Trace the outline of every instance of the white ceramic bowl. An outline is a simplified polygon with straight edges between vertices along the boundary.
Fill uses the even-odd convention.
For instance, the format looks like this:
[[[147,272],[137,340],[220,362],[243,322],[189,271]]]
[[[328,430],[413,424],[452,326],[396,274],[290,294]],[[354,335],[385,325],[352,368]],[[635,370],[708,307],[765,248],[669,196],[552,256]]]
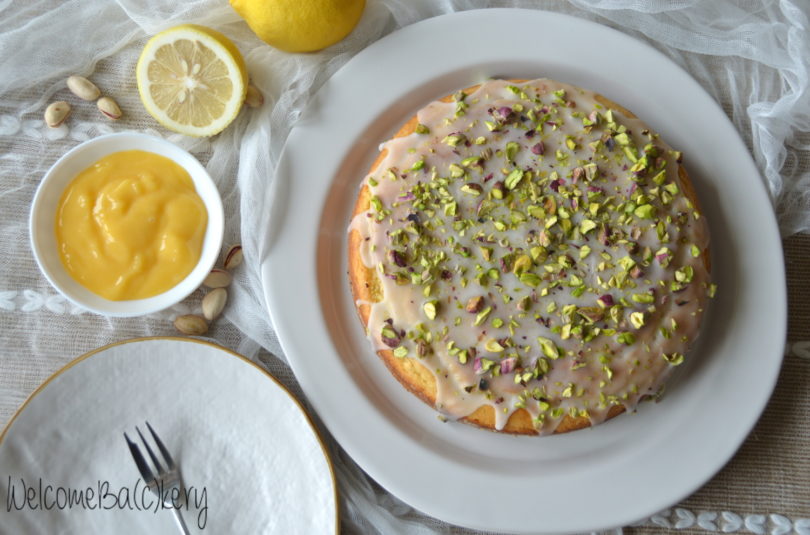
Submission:
[[[144,134],[127,132],[101,136],[83,143],[66,153],[49,169],[39,186],[33,200],[30,217],[30,235],[33,254],[42,272],[51,284],[70,301],[93,312],[109,316],[139,316],[162,310],[181,301],[199,287],[214,265],[221,250],[224,230],[224,216],[221,198],[215,185],[205,169],[192,155],[168,141]],[[205,204],[208,214],[208,221],[200,259],[189,275],[178,284],[164,293],[145,299],[117,301],[108,300],[91,292],[70,276],[63,266],[58,251],[55,232],[57,205],[66,186],[82,171],[106,155],[125,150],[142,150],[165,156],[180,165],[190,174],[198,194]]]

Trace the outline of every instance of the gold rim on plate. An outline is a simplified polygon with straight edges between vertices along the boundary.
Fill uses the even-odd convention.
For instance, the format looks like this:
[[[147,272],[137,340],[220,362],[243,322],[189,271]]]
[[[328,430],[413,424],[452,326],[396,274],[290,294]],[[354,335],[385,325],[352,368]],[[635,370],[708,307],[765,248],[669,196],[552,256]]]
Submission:
[[[335,504],[335,534],[338,535],[340,531],[340,521],[337,485],[333,464],[326,446],[311,417],[301,402],[290,392],[288,388],[266,370],[254,362],[240,354],[213,342],[183,337],[157,336],[155,337],[143,337],[124,340],[105,345],[83,354],[70,361],[51,375],[30,394],[14,413],[10,419],[0,432],[0,447],[8,431],[13,423],[35,396],[57,377],[77,364],[105,350],[121,345],[146,341],[163,340],[187,342],[210,346],[240,359],[253,367],[275,383],[293,402],[303,414],[309,426],[317,439],[329,469],[332,485]]]

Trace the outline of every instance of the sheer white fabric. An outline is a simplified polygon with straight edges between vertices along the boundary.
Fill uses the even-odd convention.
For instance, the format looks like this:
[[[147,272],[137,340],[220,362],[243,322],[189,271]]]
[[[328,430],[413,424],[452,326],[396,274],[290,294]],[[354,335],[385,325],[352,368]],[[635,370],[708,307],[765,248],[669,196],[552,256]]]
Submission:
[[[441,13],[484,7],[522,7],[564,12],[609,25],[652,44],[692,74],[725,110],[749,146],[771,192],[783,235],[810,229],[810,108],[808,4],[802,0],[699,1],[695,0],[515,0],[511,1],[461,0],[370,0],[358,27],[346,40],[322,52],[304,55],[281,53],[258,40],[224,0],[86,2],[82,0],[33,0],[25,2],[0,1],[0,225],[0,315],[3,327],[0,338],[5,354],[0,359],[0,406],[8,415],[51,372],[72,357],[106,343],[135,336],[173,334],[168,319],[180,312],[199,309],[199,294],[165,313],[137,319],[105,319],[73,308],[53,291],[37,270],[28,247],[27,211],[40,177],[59,156],[83,140],[107,132],[132,129],[166,137],[196,154],[217,182],[226,207],[226,244],[242,242],[246,258],[233,286],[226,316],[210,334],[213,339],[255,359],[262,347],[279,358],[261,360],[283,382],[295,386],[263,302],[257,255],[268,231],[264,223],[271,206],[267,195],[284,142],[310,98],[354,54],[395,29]],[[244,54],[253,82],[266,96],[263,108],[242,112],[233,125],[214,139],[191,139],[164,131],[142,110],[135,85],[134,66],[143,44],[153,33],[185,21],[211,26],[231,37]],[[417,513],[372,483],[335,444],[331,444],[343,506],[344,531],[362,533],[467,533]],[[45,128],[41,114],[49,101],[68,96],[63,80],[72,73],[89,76],[121,105],[125,117],[114,125],[100,116],[92,104],[74,106],[73,118],[57,130]]]

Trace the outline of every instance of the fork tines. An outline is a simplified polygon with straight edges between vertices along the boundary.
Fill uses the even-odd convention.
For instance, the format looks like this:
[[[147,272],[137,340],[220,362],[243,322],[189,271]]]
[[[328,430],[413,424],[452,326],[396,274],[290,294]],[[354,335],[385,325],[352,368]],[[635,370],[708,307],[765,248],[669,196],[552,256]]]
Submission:
[[[150,424],[146,422],[147,427],[163,459],[163,464],[158,458],[141,430],[136,426],[136,431],[152,462],[154,472],[143,455],[139,446],[124,433],[124,436],[132,456],[141,475],[150,491],[161,499],[165,505],[171,503],[171,510],[174,516],[178,529],[185,535],[189,534],[188,529],[176,503],[173,498],[169,498],[169,494],[162,495],[164,487],[175,491],[183,489],[182,478],[180,473],[167,449]]]
[[[137,444],[129,438],[125,431],[124,436],[137,467],[140,473],[147,485],[151,485],[156,479],[155,475],[152,471]],[[167,449],[154,430],[148,422],[145,423],[160,452],[169,471],[173,471],[176,467],[172,458]],[[164,470],[162,465],[139,428],[136,425],[136,430],[159,476],[163,474]]]

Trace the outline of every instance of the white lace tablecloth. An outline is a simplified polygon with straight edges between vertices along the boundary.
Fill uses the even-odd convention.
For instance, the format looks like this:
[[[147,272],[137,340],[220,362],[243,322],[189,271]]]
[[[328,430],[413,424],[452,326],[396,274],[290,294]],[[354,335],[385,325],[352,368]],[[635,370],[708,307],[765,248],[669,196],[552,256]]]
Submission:
[[[144,318],[118,319],[96,316],[70,305],[50,287],[36,268],[28,243],[28,210],[36,187],[44,172],[59,156],[82,141],[110,131],[137,130],[170,139],[198,156],[218,183],[226,209],[226,244],[243,243],[247,259],[238,272],[227,313],[208,334],[210,339],[258,361],[302,398],[264,309],[257,259],[253,255],[265,234],[259,223],[266,208],[255,202],[271,180],[284,141],[304,107],[323,82],[357,52],[397,28],[446,12],[485,7],[524,7],[563,12],[611,26],[654,46],[690,72],[721,105],[746,141],[772,193],[784,237],[810,230],[810,9],[807,0],[721,1],[675,0],[509,0],[369,0],[362,21],[348,39],[322,52],[305,55],[284,54],[258,41],[224,0],[152,1],[0,0],[0,251],[0,426],[5,425],[18,407],[39,384],[69,360],[99,346],[133,337],[175,334],[170,320],[178,314],[199,310],[199,292],[172,309]],[[799,234],[784,241],[790,300],[788,341],[785,363],[774,397],[757,427],[730,464],[702,489],[681,504],[623,530],[630,533],[672,532],[703,533],[710,531],[810,535],[810,429],[810,237]],[[261,109],[243,113],[224,133],[213,139],[196,140],[166,132],[142,109],[134,82],[134,64],[148,36],[173,25],[188,22],[212,26],[232,38],[245,56],[253,82],[263,91],[267,102]],[[323,430],[334,460],[341,501],[342,526],[345,533],[471,533],[415,512],[367,477]],[[55,130],[45,126],[41,115],[49,102],[70,97],[63,82],[72,73],[90,77],[120,104],[125,116],[114,124],[103,118],[92,105],[76,105],[70,121]]]

